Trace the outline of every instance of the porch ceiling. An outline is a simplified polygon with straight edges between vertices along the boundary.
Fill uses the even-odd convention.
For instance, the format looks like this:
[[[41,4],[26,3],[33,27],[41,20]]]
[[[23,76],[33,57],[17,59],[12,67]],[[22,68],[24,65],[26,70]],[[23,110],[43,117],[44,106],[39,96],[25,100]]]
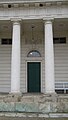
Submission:
[[[31,40],[34,39],[35,41],[34,42],[41,42],[43,38],[44,30],[44,24],[43,20],[25,20],[21,22],[21,35],[24,36],[25,40],[26,43],[30,42],[28,41],[33,42]],[[58,30],[62,32],[63,31],[68,31],[68,19],[63,19],[65,20],[61,19],[55,19],[53,23],[54,32],[58,31]],[[11,33],[12,31],[12,22],[10,21],[0,21],[0,34],[2,34]]]
[[[57,30],[62,31],[68,31],[68,19],[55,19],[54,24],[54,30],[57,31]]]
[[[43,21],[41,20],[25,20],[27,21],[23,21],[22,26],[22,31],[25,38],[25,43],[35,43],[33,44],[41,43],[43,38],[43,32],[44,28],[43,25]]]
[[[11,32],[11,22],[9,21],[0,21],[0,33],[3,33],[4,35],[4,32]]]

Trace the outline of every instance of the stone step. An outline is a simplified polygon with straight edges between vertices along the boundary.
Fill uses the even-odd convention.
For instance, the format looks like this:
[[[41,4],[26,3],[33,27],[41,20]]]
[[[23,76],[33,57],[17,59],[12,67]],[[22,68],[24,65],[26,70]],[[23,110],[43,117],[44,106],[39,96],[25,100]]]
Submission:
[[[42,114],[49,113],[68,113],[68,96],[60,96],[59,94],[59,96],[55,94],[49,95],[50,94],[43,95],[45,94],[25,94],[27,95],[23,94],[18,94],[12,95],[14,94],[9,94],[7,95],[0,95],[0,112],[15,112],[20,113],[18,112],[23,113],[29,113],[27,112],[32,113],[39,113],[37,114],[42,113]]]
[[[56,119],[60,118],[58,119],[63,118],[68,118],[68,114],[66,113],[52,113],[46,114],[32,113],[16,113],[12,112],[14,113],[8,112],[2,112],[1,114],[0,112],[0,117],[4,117],[17,118],[40,118],[38,119],[43,118],[47,118],[45,119],[50,118],[58,118]]]
[[[24,118],[14,117],[16,118],[10,117],[0,117],[0,120],[20,120],[18,119],[23,120],[59,120],[59,118],[33,118],[35,117],[27,118],[29,117]],[[68,120],[68,118],[60,118],[60,120]]]

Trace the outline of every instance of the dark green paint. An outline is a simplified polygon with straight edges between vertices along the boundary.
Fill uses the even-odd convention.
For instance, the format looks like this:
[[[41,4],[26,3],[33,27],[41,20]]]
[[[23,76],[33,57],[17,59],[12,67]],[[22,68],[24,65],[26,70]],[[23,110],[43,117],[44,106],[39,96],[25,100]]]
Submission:
[[[41,63],[39,62],[28,62],[27,65],[27,81],[28,87],[27,85],[28,91],[29,92],[40,92],[41,90]]]

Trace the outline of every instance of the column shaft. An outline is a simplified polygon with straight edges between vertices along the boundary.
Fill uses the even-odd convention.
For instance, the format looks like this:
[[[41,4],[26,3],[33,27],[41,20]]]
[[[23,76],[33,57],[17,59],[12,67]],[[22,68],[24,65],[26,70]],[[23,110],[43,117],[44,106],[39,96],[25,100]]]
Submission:
[[[54,86],[54,56],[53,43],[53,36],[52,23],[51,21],[45,21],[45,93],[54,93],[55,92],[54,89],[55,91]]]
[[[12,55],[11,68],[11,93],[19,93],[20,91],[20,22],[14,22],[13,25],[13,29],[12,42]]]

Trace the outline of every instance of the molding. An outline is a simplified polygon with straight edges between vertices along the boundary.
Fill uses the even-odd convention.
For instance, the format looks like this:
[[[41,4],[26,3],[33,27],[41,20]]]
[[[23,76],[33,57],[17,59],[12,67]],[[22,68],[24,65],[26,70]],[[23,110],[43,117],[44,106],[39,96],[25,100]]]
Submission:
[[[5,8],[8,8],[8,4],[3,4],[4,9]]]
[[[14,4],[15,9],[16,8],[19,7],[19,4]]]
[[[11,18],[9,19],[13,22],[21,22],[22,18]]]
[[[46,5],[47,6],[51,6],[51,2],[47,2]]]
[[[0,3],[29,3],[33,2],[31,3],[35,2],[33,3],[42,2],[68,2],[68,0],[41,0],[43,1],[39,0],[0,0]]]
[[[31,20],[36,19],[34,20],[39,20],[39,19],[43,21],[50,20],[54,21],[52,20],[57,19],[63,19],[64,21],[64,19],[68,20],[68,15],[67,14],[61,15],[59,15],[55,14],[57,15],[44,16],[43,15],[41,16],[42,15],[36,16],[38,15],[32,16],[22,16],[21,18],[17,17],[13,16],[15,17],[9,16],[8,17],[3,15],[4,16],[0,16],[0,20],[5,20],[12,21],[16,21],[20,20],[18,21],[27,20]]]
[[[57,5],[60,6],[62,5],[62,2],[57,2]]]

